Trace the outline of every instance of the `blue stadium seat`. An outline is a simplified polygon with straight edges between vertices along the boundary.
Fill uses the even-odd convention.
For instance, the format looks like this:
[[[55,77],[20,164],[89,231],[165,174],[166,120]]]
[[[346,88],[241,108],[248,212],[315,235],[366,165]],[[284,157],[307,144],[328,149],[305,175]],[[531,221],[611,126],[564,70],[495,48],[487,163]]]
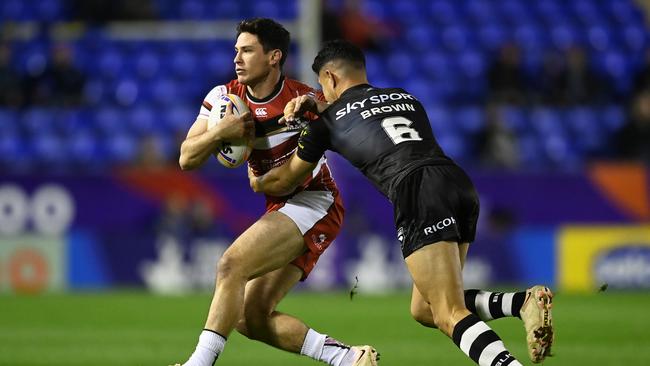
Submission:
[[[608,49],[613,45],[617,45],[617,41],[613,39],[614,33],[611,29],[601,26],[592,26],[586,29],[587,40],[589,45],[593,50],[600,51],[604,51]]]
[[[66,145],[68,146],[69,158],[72,164],[76,168],[80,167],[89,170],[103,166],[105,158],[102,155],[100,149],[101,144],[95,136],[88,129],[81,129],[69,135],[66,141]]]
[[[514,132],[519,135],[524,135],[530,128],[530,124],[528,120],[529,111],[524,108],[515,106],[509,106],[505,105],[507,106],[500,107],[499,113],[502,120],[506,127]]]
[[[539,27],[533,23],[534,24],[527,24],[518,26],[514,29],[513,33],[514,39],[519,47],[525,49],[535,49],[546,48],[549,43],[548,31]]]
[[[569,1],[567,8],[571,8],[576,18],[579,19],[582,24],[586,26],[604,25],[605,21],[603,15],[596,2],[589,0],[575,0],[570,2]]]
[[[160,105],[171,104],[178,95],[178,91],[176,85],[174,81],[168,78],[162,78],[154,81],[151,86],[151,92],[153,101]]]
[[[162,123],[167,131],[174,133],[186,133],[192,124],[196,119],[198,115],[200,107],[199,105],[195,106],[189,105],[181,105],[175,104],[156,113],[156,117],[161,120],[156,123]]]
[[[478,133],[484,128],[485,124],[485,117],[483,111],[481,107],[477,105],[465,105],[457,107],[455,114],[455,122],[463,133],[471,135],[474,135]]]
[[[145,50],[141,52],[138,52],[135,58],[136,75],[141,81],[153,79],[158,74],[161,67],[159,59],[160,57],[153,51],[149,50]]]
[[[21,120],[21,126],[23,127],[24,131],[30,134],[37,134],[41,132],[48,132],[52,130],[53,124],[51,123],[54,118],[53,114],[51,109],[45,108],[38,108],[34,107],[36,108],[31,108],[22,113]]]
[[[460,136],[454,133],[444,132],[436,135],[436,139],[440,146],[442,148],[446,155],[450,157],[456,161],[461,162],[465,161],[467,157],[469,144]]]
[[[442,104],[430,104],[425,107],[429,120],[430,124],[435,135],[446,133],[448,131],[454,131],[456,126],[453,124],[452,115],[450,111]]]
[[[404,85],[403,88],[408,92],[414,96],[424,105],[431,103],[432,101],[431,83],[425,80],[419,79],[408,79]]]
[[[644,20],[643,14],[640,8],[636,7],[632,0],[611,0],[609,1],[605,1],[606,7],[605,11],[614,19],[621,25],[638,24],[643,24]]]
[[[164,129],[164,125],[162,122],[162,118],[156,115],[155,110],[149,106],[139,105],[132,109],[126,114],[127,122],[129,129],[139,136],[149,134],[156,130]]]
[[[94,115],[94,121],[93,126],[100,135],[104,138],[110,139],[113,136],[120,133],[126,129],[126,122],[124,118],[124,114],[121,109],[113,107],[104,106],[98,109]]]
[[[469,46],[475,46],[475,40],[472,39],[470,31],[465,27],[460,24],[455,25],[446,27],[442,29],[441,36],[441,42],[444,47],[448,50],[454,52],[458,52],[463,50]]]
[[[518,145],[519,154],[522,168],[530,170],[544,168],[548,163],[539,138],[532,134],[526,134],[519,136]]]
[[[383,75],[385,71],[385,68],[383,64],[383,55],[376,53],[370,52],[366,52],[366,69],[368,76],[369,80],[374,81],[379,77]]]
[[[50,0],[46,1],[37,1],[33,3],[30,9],[34,13],[35,19],[42,21],[51,22],[61,20],[63,19],[63,4],[58,0]]]
[[[502,25],[498,24],[488,24],[480,27],[476,32],[476,36],[481,46],[487,51],[491,51],[497,49],[507,42],[511,36]]]
[[[409,24],[414,21],[420,21],[426,19],[424,10],[420,5],[417,0],[403,0],[399,1],[394,1],[390,2],[392,18],[404,22],[405,24]]]
[[[383,20],[390,17],[390,12],[387,8],[386,2],[381,0],[370,0],[361,2],[362,10],[363,14],[369,17],[374,19]]]
[[[83,90],[83,100],[91,106],[97,106],[102,104],[106,102],[106,92],[105,83],[101,79],[95,78],[90,78],[86,83]]]
[[[533,128],[542,136],[565,135],[566,131],[562,117],[556,109],[543,107],[539,107],[532,110],[530,114],[530,121]]]
[[[559,23],[551,27],[550,32],[550,38],[553,45],[556,49],[565,50],[574,45],[583,43],[584,38],[582,34],[581,35],[581,30],[571,24],[567,23]]]
[[[459,14],[459,12],[455,5],[455,1],[445,0],[435,0],[430,2],[429,9],[430,15],[433,20],[438,24],[450,25],[455,23],[455,21],[462,18]],[[423,10],[423,15],[427,14]]]
[[[18,132],[19,122],[18,111],[12,109],[0,108],[0,136],[5,134],[14,133]]]
[[[555,19],[565,18],[566,11],[564,7],[561,3],[556,0],[547,0],[543,1],[539,1],[531,2],[531,10],[535,12],[543,21],[547,23],[552,23]]]
[[[484,77],[486,69],[486,58],[480,52],[473,50],[468,50],[461,53],[457,56],[457,61],[461,75],[466,78],[475,79]]]
[[[415,73],[414,57],[409,54],[405,52],[396,51],[391,54],[388,57],[387,63],[388,71],[392,77],[399,80],[403,80],[408,78]]]
[[[517,0],[502,0],[495,3],[501,8],[497,11],[509,22],[516,25],[527,24],[531,23],[533,19],[532,13],[529,7],[526,6],[524,2]]]
[[[0,14],[2,14],[2,19],[16,21],[24,21],[30,19],[30,13],[27,5],[24,1],[20,0],[4,0],[0,5],[1,10]]]
[[[621,38],[628,51],[641,53],[645,50],[648,45],[648,34],[645,28],[641,26],[631,25],[626,25],[622,30]]]
[[[499,17],[494,7],[494,3],[488,0],[469,0],[464,2],[459,2],[459,6],[460,5],[464,6],[464,12],[469,20],[476,24],[483,24],[494,23],[498,22]]]
[[[114,48],[108,48],[103,50],[98,56],[97,61],[99,70],[98,70],[102,77],[107,78],[115,78],[121,73],[124,62],[124,55],[118,50]]]
[[[235,1],[229,0],[218,0],[215,2],[211,2],[209,6],[209,14],[208,12],[210,18],[225,19],[240,19],[244,18],[244,11],[242,8],[242,2]]]
[[[626,117],[625,111],[623,107],[619,105],[608,105],[601,107],[597,114],[600,117],[601,121],[600,121],[607,133],[614,133],[620,129],[626,122],[627,115]]]
[[[85,110],[68,108],[64,109],[63,108],[55,111],[53,121],[56,130],[64,135],[68,135],[78,130],[86,127],[89,123],[89,117]]]
[[[232,47],[225,49],[220,47],[215,49],[206,55],[207,57],[201,62],[204,62],[203,66],[208,74],[214,77],[214,82],[222,84],[232,79],[234,72],[234,62],[233,62],[235,55]]]
[[[570,170],[579,166],[581,162],[581,159],[576,149],[564,135],[552,135],[547,137],[543,141],[543,149],[549,161],[553,167],[565,170]]]
[[[199,69],[198,65],[199,61],[193,52],[190,52],[187,48],[183,48],[178,50],[171,55],[171,59],[170,63],[173,74],[176,78],[186,78],[195,73]]]
[[[179,3],[179,11],[180,19],[197,20],[208,19],[210,10],[203,1],[199,0],[185,0]]]
[[[436,36],[436,32],[432,31],[433,27],[429,24],[423,23],[418,23],[408,27],[405,32],[405,37],[408,47],[413,50],[423,52],[432,48],[435,48],[440,42]]]
[[[251,2],[248,11],[249,14],[254,17],[268,17],[274,19],[280,18],[281,11],[280,7],[282,7],[274,1],[260,0],[261,1]],[[286,6],[291,4],[282,4]]]
[[[140,85],[135,79],[129,78],[122,78],[124,79],[117,80],[115,84],[114,94],[114,98],[117,103],[118,104],[125,107],[129,107],[133,105],[137,102],[139,94]]]
[[[109,161],[115,164],[128,164],[135,161],[138,153],[138,143],[131,135],[124,133],[115,135],[109,139],[104,139],[104,149],[106,150]]]
[[[7,171],[18,172],[23,172],[31,170],[33,160],[33,156],[31,152],[29,141],[25,141],[19,134],[10,134],[4,135],[0,134],[0,167],[5,167]]]
[[[62,167],[68,161],[68,156],[65,145],[59,136],[52,134],[41,134],[32,137],[32,145],[35,159],[41,164],[48,169],[57,169]]]
[[[441,80],[449,76],[452,71],[451,62],[445,53],[440,52],[436,51],[431,51],[426,53],[419,59],[420,63],[419,69],[428,77],[432,80]]]
[[[603,53],[597,54],[596,61],[596,68],[608,78],[612,82],[614,91],[619,94],[626,94],[630,90],[632,81],[631,78],[631,68],[624,54],[618,51],[612,50]]]

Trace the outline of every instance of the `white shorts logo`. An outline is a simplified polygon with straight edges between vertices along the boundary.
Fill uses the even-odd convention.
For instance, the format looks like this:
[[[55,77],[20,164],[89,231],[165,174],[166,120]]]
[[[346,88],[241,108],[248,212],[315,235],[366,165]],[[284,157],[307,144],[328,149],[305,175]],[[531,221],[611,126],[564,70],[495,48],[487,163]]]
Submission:
[[[451,225],[456,223],[456,220],[452,217],[448,217],[432,225],[425,228],[424,229],[424,234],[426,235],[430,235]]]

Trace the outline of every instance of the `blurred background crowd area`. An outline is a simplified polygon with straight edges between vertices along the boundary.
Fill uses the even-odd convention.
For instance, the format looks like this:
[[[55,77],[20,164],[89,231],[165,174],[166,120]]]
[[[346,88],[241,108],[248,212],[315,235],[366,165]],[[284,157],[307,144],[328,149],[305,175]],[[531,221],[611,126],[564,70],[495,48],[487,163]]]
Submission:
[[[451,157],[472,168],[515,170],[579,170],[595,159],[650,162],[650,50],[644,3],[627,0],[528,1],[524,0],[364,0],[337,0],[320,2],[321,39],[347,38],[367,50],[368,79],[377,86],[401,86],[423,101],[438,141]],[[233,79],[234,26],[239,19],[261,16],[272,17],[291,26],[293,39],[299,39],[303,30],[297,24],[302,5],[296,0],[237,1],[225,0],[112,0],[3,0],[0,5],[0,170],[13,173],[48,172],[95,172],[124,165],[156,167],[176,164],[179,144],[197,114],[203,97],[213,86]],[[299,78],[299,60],[295,45],[284,73]],[[174,23],[176,32],[163,30]]]

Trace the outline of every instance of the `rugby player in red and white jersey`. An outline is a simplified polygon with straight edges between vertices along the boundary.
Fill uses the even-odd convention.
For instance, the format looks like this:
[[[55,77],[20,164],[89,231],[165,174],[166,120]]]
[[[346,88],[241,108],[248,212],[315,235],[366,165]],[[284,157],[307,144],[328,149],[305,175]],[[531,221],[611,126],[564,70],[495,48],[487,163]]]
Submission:
[[[370,346],[348,346],[335,339],[311,329],[301,320],[275,310],[276,306],[294,285],[308,276],[319,257],[339,233],[344,212],[340,196],[323,156],[309,178],[296,190],[283,197],[266,196],[266,213],[235,240],[218,262],[215,289],[205,325],[194,352],[183,366],[211,366],[223,350],[227,338],[233,329],[252,339],[258,340],[283,350],[308,356],[335,366],[368,366],[377,364],[377,352]],[[309,86],[283,76],[282,67],[287,56],[290,39],[289,32],[272,19],[259,18],[243,21],[238,25],[234,62],[237,79],[213,88],[205,98],[199,114],[181,146],[180,164],[183,170],[198,168],[210,157],[220,141],[250,135],[254,125],[254,146],[249,161],[249,175],[261,175],[287,161],[297,147],[300,129],[289,129],[278,123],[286,103],[297,96],[317,93]],[[254,116],[247,113],[236,118],[229,109],[221,123],[212,129],[207,130],[207,120],[212,106],[219,96],[228,93],[237,94],[247,103]]]

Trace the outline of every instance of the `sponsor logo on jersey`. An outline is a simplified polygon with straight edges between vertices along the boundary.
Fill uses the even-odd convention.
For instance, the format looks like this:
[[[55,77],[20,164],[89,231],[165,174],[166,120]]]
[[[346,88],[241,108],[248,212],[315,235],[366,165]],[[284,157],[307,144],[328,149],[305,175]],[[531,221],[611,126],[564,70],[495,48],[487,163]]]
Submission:
[[[399,227],[397,233],[397,238],[402,244],[404,240],[404,229],[403,227]]]
[[[255,115],[259,117],[265,117],[268,115],[267,108],[265,107],[258,107],[260,108],[255,108]]]
[[[345,107],[340,109],[336,111],[336,120],[340,119],[349,113],[356,110],[360,108],[365,108],[368,101],[370,105],[382,104],[384,103],[402,100],[418,100],[411,95],[407,93],[391,93],[389,94],[380,94],[369,97],[356,102],[347,103]]]
[[[449,217],[444,219],[437,222],[436,223],[424,228],[424,234],[426,235],[430,235],[440,230],[442,230],[452,225],[452,224],[456,224],[456,221],[454,217]]]

